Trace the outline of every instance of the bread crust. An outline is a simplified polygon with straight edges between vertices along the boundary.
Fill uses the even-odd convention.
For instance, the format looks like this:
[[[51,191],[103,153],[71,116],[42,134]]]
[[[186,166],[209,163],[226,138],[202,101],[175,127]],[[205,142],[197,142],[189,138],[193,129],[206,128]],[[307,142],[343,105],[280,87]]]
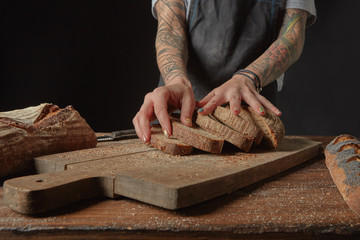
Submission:
[[[325,161],[327,168],[328,168],[333,180],[337,187],[343,198],[352,210],[360,217],[360,168],[360,141],[355,137],[348,134],[342,134],[333,139],[333,141],[328,144],[324,151],[325,155]]]
[[[202,115],[198,114],[196,118],[196,124],[198,125],[202,128],[214,134],[215,135],[219,136],[232,144],[238,147],[238,148],[247,152],[249,151],[252,145],[252,139],[248,139],[248,138],[227,126],[223,124],[210,115],[212,114],[206,115]]]
[[[185,143],[201,150],[212,153],[221,153],[223,148],[224,140],[223,138],[219,137],[208,132],[202,129],[197,126],[191,127],[186,126],[181,123],[179,119],[175,117],[171,117],[172,131],[172,135],[176,138]]]
[[[97,139],[95,133],[87,123],[71,105],[61,110],[56,104],[44,103],[37,106],[0,113],[0,166],[0,176],[5,176],[22,171],[31,167],[31,162],[34,157],[44,155],[61,152],[70,151],[87,148],[95,147],[97,143]]]
[[[158,124],[154,124],[151,128],[151,139],[150,144],[154,147],[162,151],[172,155],[185,155],[189,154],[193,151],[193,147],[178,140],[173,137],[167,138],[163,134],[161,126]]]
[[[245,137],[254,142],[255,145],[259,144],[264,134],[254,123],[253,120],[249,121],[239,115],[235,115],[235,114],[231,112],[229,107],[225,108],[225,107],[218,106],[213,112],[212,115],[218,120],[236,131]]]
[[[280,118],[270,111],[269,110],[264,113],[266,114],[261,116],[256,112],[249,106],[246,108],[248,112],[249,111],[254,121],[254,122],[264,133],[261,144],[269,148],[273,149],[277,148],[283,138],[285,134],[285,128]]]

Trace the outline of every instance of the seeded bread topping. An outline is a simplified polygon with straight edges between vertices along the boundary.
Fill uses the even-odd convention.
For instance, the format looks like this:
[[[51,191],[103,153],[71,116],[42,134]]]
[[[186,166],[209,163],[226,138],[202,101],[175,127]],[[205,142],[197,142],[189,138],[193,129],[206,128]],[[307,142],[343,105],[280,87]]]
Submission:
[[[360,141],[356,137],[346,134],[342,134],[329,143],[325,149],[325,154],[326,158],[325,161],[333,180],[344,199],[352,210],[360,216],[360,167]]]

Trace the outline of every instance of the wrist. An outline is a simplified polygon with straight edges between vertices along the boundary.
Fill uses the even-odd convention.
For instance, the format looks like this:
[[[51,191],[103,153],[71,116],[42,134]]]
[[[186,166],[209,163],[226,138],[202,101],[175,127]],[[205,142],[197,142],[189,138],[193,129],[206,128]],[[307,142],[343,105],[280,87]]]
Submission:
[[[174,84],[186,85],[186,86],[191,88],[192,87],[191,82],[188,80],[189,79],[183,76],[179,76],[164,84],[167,85],[176,85]]]
[[[252,82],[255,88],[258,93],[261,91],[262,91],[261,83],[260,79],[257,74],[250,70],[246,69],[241,69],[237,71],[233,74],[233,76],[237,75],[241,75],[245,77]]]

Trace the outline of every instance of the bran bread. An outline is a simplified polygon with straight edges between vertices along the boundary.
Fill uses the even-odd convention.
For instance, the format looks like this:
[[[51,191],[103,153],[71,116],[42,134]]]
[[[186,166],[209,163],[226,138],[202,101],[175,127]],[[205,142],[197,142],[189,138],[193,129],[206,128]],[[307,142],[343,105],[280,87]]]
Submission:
[[[248,139],[243,135],[222,123],[217,120],[211,114],[207,115],[204,115],[196,114],[196,124],[198,125],[205,130],[210,132],[224,139],[230,143],[238,147],[238,148],[247,152],[249,151],[252,145],[252,139]]]
[[[262,137],[261,145],[273,149],[277,148],[283,138],[285,134],[285,128],[280,118],[270,111],[269,110],[265,112],[265,115],[261,116],[256,112],[249,106],[247,107],[241,108],[239,115],[244,118],[248,119],[252,118],[253,122],[264,134],[263,139]]]
[[[233,129],[238,132],[245,137],[253,141],[256,145],[260,143],[264,133],[254,124],[252,118],[250,121],[235,114],[231,112],[229,107],[223,107],[219,106],[213,111],[212,115],[219,121]]]
[[[170,138],[166,138],[163,133],[162,130],[161,126],[158,124],[154,124],[151,128],[151,139],[150,144],[154,147],[162,151],[172,155],[185,155],[189,154],[193,151],[193,147],[187,144],[183,143],[174,137],[172,135]]]
[[[221,153],[224,143],[224,139],[204,130],[197,126],[189,127],[181,123],[180,119],[174,114],[171,118],[172,130],[172,135],[176,138],[182,142],[204,151],[212,153]]]

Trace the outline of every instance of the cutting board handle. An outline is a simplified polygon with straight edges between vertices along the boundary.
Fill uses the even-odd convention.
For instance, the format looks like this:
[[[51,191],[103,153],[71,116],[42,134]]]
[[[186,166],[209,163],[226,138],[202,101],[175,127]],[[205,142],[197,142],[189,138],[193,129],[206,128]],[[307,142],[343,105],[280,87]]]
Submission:
[[[14,210],[24,214],[34,214],[43,212],[57,208],[79,200],[102,196],[114,198],[114,178],[102,175],[98,172],[68,170],[61,172],[47,173],[27,176],[11,179],[4,182],[4,203]]]

